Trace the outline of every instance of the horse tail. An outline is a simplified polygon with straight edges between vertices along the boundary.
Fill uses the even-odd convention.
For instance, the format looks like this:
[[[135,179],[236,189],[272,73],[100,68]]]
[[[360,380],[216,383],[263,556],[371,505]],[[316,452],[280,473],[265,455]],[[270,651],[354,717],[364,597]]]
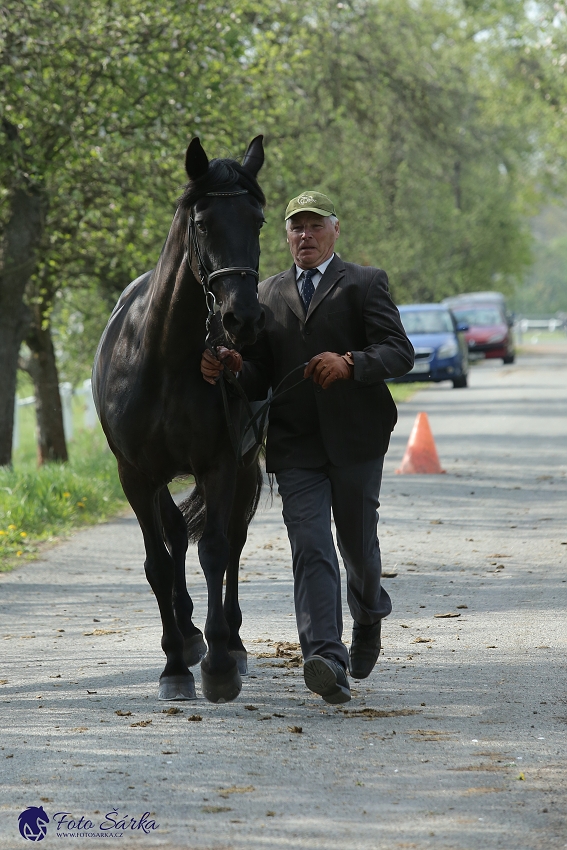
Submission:
[[[204,500],[201,491],[196,483],[195,486],[189,496],[178,505],[179,509],[182,513],[186,523],[188,539],[189,543],[197,543],[200,539],[204,530],[206,518],[206,509]]]
[[[197,483],[188,497],[177,506],[182,513],[186,523],[188,539],[188,543],[198,543],[204,531],[206,519],[206,508],[203,496]],[[258,458],[255,464],[256,470],[256,481],[254,495],[245,515],[245,520],[247,527],[255,514],[259,503],[264,480],[262,469]]]
[[[246,525],[249,525],[255,514],[259,503],[264,481],[264,477],[262,468],[258,458],[255,463],[256,469],[256,483],[254,497],[245,515]]]

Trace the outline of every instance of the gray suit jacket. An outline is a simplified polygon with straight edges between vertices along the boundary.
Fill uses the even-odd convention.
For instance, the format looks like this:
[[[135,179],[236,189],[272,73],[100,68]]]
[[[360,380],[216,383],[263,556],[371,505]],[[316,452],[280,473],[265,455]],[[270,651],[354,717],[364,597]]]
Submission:
[[[386,272],[378,269],[347,263],[335,255],[318,284],[306,315],[296,284],[295,266],[262,282],[259,287],[259,299],[265,310],[266,324],[256,343],[241,351],[244,359],[241,381],[251,401],[263,398],[292,370],[325,350],[342,354],[352,350],[354,361],[354,380],[335,381],[326,391],[309,380],[275,399],[271,407],[267,440],[266,466],[268,471],[294,467],[311,468],[330,462],[340,466],[368,461],[385,454],[397,416],[395,405],[384,380],[406,374],[413,366],[413,348],[405,333],[396,307],[390,297]],[[282,386],[290,386],[303,376],[300,367]]]

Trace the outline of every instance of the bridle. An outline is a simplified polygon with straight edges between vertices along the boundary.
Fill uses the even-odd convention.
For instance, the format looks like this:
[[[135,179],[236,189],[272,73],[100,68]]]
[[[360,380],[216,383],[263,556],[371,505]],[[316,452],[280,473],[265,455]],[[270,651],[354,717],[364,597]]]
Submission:
[[[216,300],[211,287],[212,282],[218,278],[228,275],[240,274],[243,278],[249,275],[253,276],[258,284],[259,278],[259,268],[233,266],[214,270],[208,268],[203,258],[197,237],[196,225],[193,210],[191,210],[189,219],[188,236],[188,262],[191,267],[192,256],[196,258],[199,277],[204,292],[208,313],[206,324],[207,333],[205,342],[208,348],[213,351],[210,341],[211,325],[215,312]],[[209,192],[204,196],[227,197],[249,194],[246,188],[234,191],[226,192]]]
[[[246,436],[249,430],[254,432],[255,447],[258,452],[262,445],[267,423],[269,408],[273,400],[307,380],[303,378],[282,390],[282,386],[289,376],[299,369],[304,369],[307,364],[305,363],[294,368],[284,377],[273,391],[269,399],[263,403],[255,413],[252,409],[250,403],[239,381],[230,370],[224,369],[220,374],[218,380],[220,385],[225,416],[238,467],[244,468],[243,449]],[[243,278],[251,274],[258,284],[259,278],[259,270],[249,267],[227,267],[212,271],[208,269],[202,256],[197,236],[195,218],[191,209],[189,220],[188,235],[188,249],[186,253],[187,262],[192,268],[192,257],[196,258],[199,277],[204,292],[208,313],[206,321],[205,345],[216,357],[216,351],[211,341],[211,327],[215,312],[216,300],[211,287],[211,282],[222,276],[240,274]],[[244,404],[248,420],[239,434],[232,418],[226,385],[227,383]],[[208,192],[205,196],[227,197],[248,194],[246,189],[229,192]]]

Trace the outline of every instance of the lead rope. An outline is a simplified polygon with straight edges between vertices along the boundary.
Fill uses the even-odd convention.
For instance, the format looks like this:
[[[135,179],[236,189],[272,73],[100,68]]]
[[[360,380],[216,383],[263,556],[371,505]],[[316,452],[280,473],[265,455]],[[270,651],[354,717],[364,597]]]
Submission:
[[[308,380],[304,377],[282,390],[280,388],[285,381],[295,372],[307,366],[307,362],[296,366],[286,374],[279,383],[273,393],[255,413],[252,412],[247,398],[233,373],[228,370],[228,374],[231,385],[236,384],[240,393],[244,394],[249,408],[249,419],[242,431],[236,451],[237,462],[239,467],[243,467],[243,443],[250,428],[254,428],[255,446],[262,447],[265,426],[270,406],[274,400]]]

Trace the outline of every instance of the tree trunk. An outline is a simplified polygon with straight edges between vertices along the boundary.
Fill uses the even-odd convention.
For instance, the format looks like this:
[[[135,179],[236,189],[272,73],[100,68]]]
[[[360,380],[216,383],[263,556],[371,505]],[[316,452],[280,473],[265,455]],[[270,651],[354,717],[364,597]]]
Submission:
[[[52,461],[66,462],[68,458],[64,429],[63,416],[56,360],[49,324],[42,321],[42,315],[38,305],[33,307],[32,325],[25,339],[32,353],[24,365],[33,380],[35,392],[35,407],[37,423],[38,461],[39,465]]]
[[[12,444],[18,356],[21,343],[26,333],[29,314],[23,300],[25,288],[35,269],[36,263],[36,250],[42,235],[44,224],[45,200],[40,190],[35,188],[17,188],[12,192],[10,217],[4,232],[0,275],[0,465],[10,465],[12,460]]]

